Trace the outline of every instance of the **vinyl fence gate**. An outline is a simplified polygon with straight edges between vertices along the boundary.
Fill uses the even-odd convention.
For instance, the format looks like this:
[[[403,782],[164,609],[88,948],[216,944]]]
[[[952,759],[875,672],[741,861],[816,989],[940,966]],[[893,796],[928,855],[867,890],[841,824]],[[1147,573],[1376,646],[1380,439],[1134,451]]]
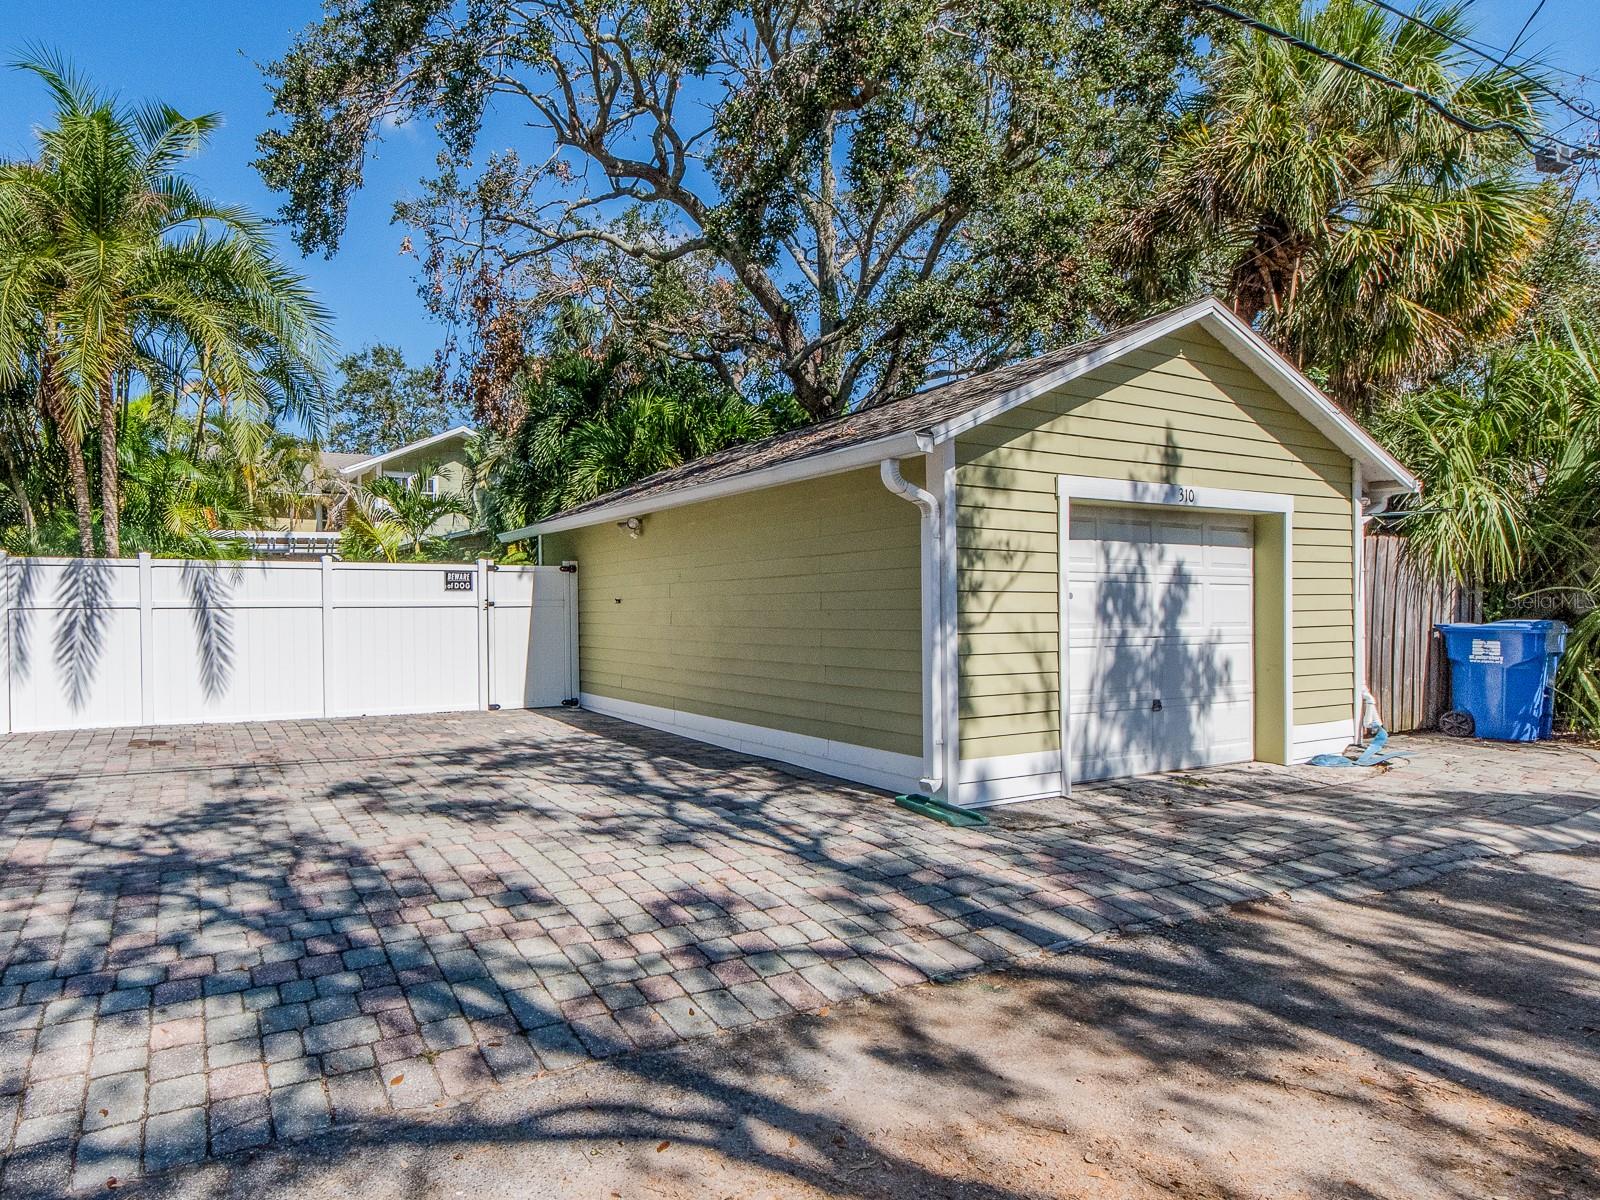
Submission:
[[[332,560],[215,562],[139,559],[0,558],[0,733],[209,722],[232,722],[555,706],[577,695],[576,575],[559,567],[497,567],[492,564],[376,564]]]

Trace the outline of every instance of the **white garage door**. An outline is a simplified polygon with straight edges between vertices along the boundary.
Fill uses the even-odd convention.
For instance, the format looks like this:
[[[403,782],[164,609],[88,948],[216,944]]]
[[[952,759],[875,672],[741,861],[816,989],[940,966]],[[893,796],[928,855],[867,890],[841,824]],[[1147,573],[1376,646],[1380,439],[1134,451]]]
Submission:
[[[1252,520],[1245,516],[1176,513],[1162,508],[1121,509],[1074,503],[1070,511],[1069,602],[1069,734],[1074,780],[1091,780],[1249,760],[1253,757],[1252,672]]]

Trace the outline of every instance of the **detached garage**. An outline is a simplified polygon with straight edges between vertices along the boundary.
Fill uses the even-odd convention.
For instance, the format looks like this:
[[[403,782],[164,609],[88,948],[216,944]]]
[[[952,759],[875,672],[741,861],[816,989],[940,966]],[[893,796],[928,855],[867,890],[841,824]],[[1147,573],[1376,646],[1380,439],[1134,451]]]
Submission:
[[[1255,759],[1287,764],[1345,746],[1355,734],[1362,694],[1361,517],[1417,483],[1389,454],[1222,305],[1208,300],[1063,350],[751,445],[708,456],[504,536],[540,538],[542,562],[579,565],[581,704],[595,711],[895,791],[925,791],[971,806],[1061,794],[1074,782]]]

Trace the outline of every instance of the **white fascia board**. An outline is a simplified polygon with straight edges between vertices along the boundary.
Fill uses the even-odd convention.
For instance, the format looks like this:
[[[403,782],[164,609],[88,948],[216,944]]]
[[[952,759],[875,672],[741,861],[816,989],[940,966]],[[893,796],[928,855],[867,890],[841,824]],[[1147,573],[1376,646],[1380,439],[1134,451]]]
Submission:
[[[374,468],[397,457],[409,454],[457,437],[471,437],[476,435],[476,431],[469,426],[460,426],[427,437],[339,469],[340,476],[352,476]]]
[[[772,466],[663,493],[652,494],[618,502],[567,517],[558,516],[498,535],[506,544],[540,534],[556,533],[640,516],[700,502],[877,465],[886,458],[908,457],[925,453],[933,444],[926,434],[908,431],[828,452],[779,463]]]
[[[1259,336],[1215,298],[1207,298],[1177,310],[1063,365],[1057,370],[1035,378],[939,426],[933,433],[937,442],[962,435],[1000,415],[1113,362],[1142,347],[1191,326],[1200,325],[1215,336],[1336,446],[1366,467],[1366,478],[1376,486],[1390,480],[1398,491],[1415,492],[1421,489],[1415,477]]]

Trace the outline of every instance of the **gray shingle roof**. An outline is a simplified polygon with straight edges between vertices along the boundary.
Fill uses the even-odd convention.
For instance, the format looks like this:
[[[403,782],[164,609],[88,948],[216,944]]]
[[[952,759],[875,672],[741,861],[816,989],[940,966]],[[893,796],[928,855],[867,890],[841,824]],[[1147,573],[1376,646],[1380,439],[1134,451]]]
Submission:
[[[1081,362],[1106,349],[1105,360],[1202,320],[1320,431],[1371,471],[1365,481],[1376,486],[1391,480],[1403,491],[1417,491],[1420,485],[1404,466],[1257,335],[1212,297],[1107,332],[1096,338],[810,426],[717,452],[656,474],[501,537],[508,541],[549,528],[576,528],[620,513],[639,514],[696,500],[692,493],[731,494],[773,481],[771,474],[742,485],[742,477],[881,442],[884,454],[904,455],[912,434],[936,432],[990,402],[1006,397],[1048,376],[1064,378],[1091,365]],[[843,463],[867,462],[876,449],[815,466],[814,474],[849,468]],[[780,474],[802,478],[806,468]]]
[[[372,456],[367,454],[326,451],[321,451],[320,460],[324,469],[335,473],[343,468],[365,460]]]
[[[1070,346],[819,423],[713,453],[656,474],[555,514],[548,520],[566,519],[618,504],[647,500],[690,488],[900,434],[930,430],[1036,378],[1052,372],[1106,344],[1125,337],[1171,314],[1162,314]]]

